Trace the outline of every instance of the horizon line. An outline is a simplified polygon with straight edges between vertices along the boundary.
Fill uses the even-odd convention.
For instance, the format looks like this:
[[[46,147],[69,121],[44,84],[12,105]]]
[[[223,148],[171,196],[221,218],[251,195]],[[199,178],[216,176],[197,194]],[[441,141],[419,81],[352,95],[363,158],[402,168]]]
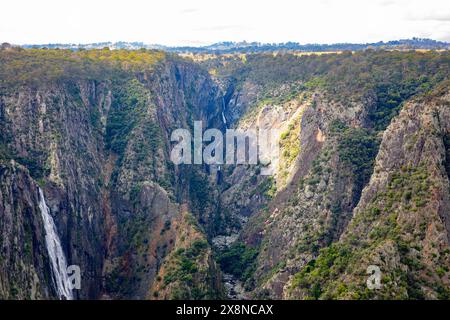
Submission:
[[[403,38],[392,40],[382,40],[374,42],[344,42],[312,43],[314,42],[307,43],[303,43],[295,41],[277,42],[266,42],[242,40],[240,41],[220,41],[202,45],[168,45],[157,43],[152,43],[141,41],[125,41],[121,40],[117,41],[107,41],[85,42],[57,42],[35,43],[24,43],[20,44],[16,43],[9,43],[14,46],[34,46],[57,45],[84,46],[98,44],[117,44],[121,43],[128,44],[141,44],[145,46],[155,46],[169,48],[205,48],[217,45],[229,44],[236,45],[243,44],[263,46],[267,45],[274,46],[293,44],[302,46],[317,45],[325,46],[338,45],[364,45],[388,43],[399,41],[430,41],[442,44],[450,45],[450,42],[443,40],[438,40],[430,38],[412,37],[410,38]],[[9,42],[1,42],[5,44]]]

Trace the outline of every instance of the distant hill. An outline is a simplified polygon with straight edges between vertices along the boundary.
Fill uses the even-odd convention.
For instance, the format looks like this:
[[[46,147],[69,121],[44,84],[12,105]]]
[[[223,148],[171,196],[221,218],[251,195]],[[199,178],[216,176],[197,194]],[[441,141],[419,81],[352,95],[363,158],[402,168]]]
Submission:
[[[146,44],[142,42],[103,42],[84,44],[65,44],[57,43],[36,45],[32,44],[21,45],[25,48],[54,48],[78,50],[83,49],[100,49],[106,47],[113,49],[125,49],[132,50],[144,48],[147,49],[157,49],[170,52],[197,53],[240,53],[263,52],[286,51],[320,52],[335,51],[343,51],[345,50],[356,51],[368,49],[396,49],[400,50],[423,49],[433,50],[444,49],[450,49],[450,43],[438,41],[430,39],[416,38],[405,39],[386,42],[366,43],[362,44],[350,43],[320,44],[302,44],[294,42],[278,43],[245,42],[219,42],[211,45],[198,47],[190,46],[186,46],[172,47],[155,44]]]

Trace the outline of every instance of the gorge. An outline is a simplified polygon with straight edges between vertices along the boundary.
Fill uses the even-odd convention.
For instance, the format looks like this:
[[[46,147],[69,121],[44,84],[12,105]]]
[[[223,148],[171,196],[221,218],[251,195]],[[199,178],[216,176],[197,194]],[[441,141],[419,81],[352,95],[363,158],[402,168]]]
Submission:
[[[450,56],[448,51],[395,51],[373,50],[304,55],[298,53],[210,54],[193,59],[158,50],[77,50],[6,47],[0,50],[0,299],[200,299],[244,298],[249,299],[450,299]],[[174,164],[169,157],[174,144],[170,134],[179,128],[194,132],[194,121],[201,121],[204,129],[279,130],[279,157],[272,175],[260,174],[267,168],[261,164]],[[381,288],[373,291],[366,286],[366,268],[376,264],[382,272]],[[66,270],[69,264],[81,267],[81,289],[69,289]]]

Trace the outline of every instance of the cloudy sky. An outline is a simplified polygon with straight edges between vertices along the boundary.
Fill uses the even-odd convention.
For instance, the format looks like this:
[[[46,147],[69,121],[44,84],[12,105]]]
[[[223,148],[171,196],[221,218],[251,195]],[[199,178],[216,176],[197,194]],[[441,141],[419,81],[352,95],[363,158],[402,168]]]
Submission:
[[[280,42],[293,41],[303,43],[370,42],[415,37],[422,37],[450,41],[450,0],[444,0],[257,0],[129,0],[125,1],[113,0],[79,0],[75,1],[49,0],[1,0],[0,42],[8,42],[16,44],[71,43],[85,43],[107,41],[138,41],[170,45],[203,45],[221,41],[241,41]]]

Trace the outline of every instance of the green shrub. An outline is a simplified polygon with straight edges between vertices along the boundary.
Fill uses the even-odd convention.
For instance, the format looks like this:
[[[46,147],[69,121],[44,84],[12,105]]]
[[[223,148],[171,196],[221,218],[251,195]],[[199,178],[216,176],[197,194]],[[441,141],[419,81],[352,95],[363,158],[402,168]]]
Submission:
[[[222,270],[227,273],[231,274],[244,281],[250,278],[255,270],[256,258],[258,254],[258,250],[254,248],[247,246],[241,242],[236,242],[228,248],[220,252],[217,259],[220,265]]]

